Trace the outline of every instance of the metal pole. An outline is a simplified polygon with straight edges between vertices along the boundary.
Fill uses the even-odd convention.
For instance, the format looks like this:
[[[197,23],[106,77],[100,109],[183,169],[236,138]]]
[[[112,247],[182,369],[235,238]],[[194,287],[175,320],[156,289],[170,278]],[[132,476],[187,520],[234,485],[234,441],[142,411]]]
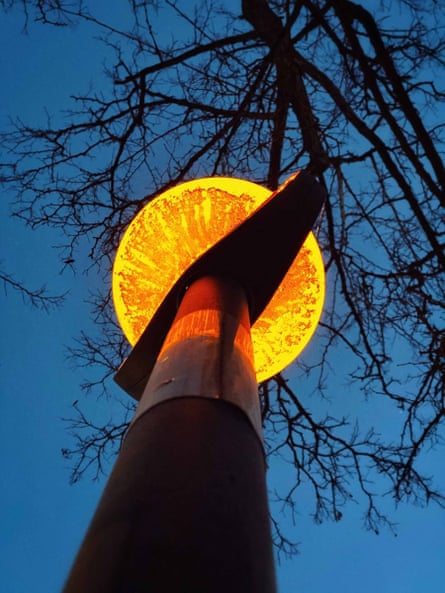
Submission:
[[[206,277],[195,282],[185,294],[152,373],[117,461],[65,587],[64,593],[251,593],[272,593],[276,591],[265,477],[265,468],[257,387],[253,365],[247,300],[240,287],[225,279]]]

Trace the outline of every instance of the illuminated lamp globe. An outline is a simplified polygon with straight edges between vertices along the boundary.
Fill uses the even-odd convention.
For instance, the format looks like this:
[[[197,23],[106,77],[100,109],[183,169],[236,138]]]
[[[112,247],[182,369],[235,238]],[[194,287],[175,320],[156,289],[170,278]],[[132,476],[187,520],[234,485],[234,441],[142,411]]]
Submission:
[[[185,182],[162,193],[139,211],[125,232],[118,248],[113,268],[112,285],[113,297],[117,318],[126,337],[132,346],[136,343],[171,288],[193,262],[263,205],[273,192],[248,180],[222,177],[211,177]],[[310,233],[269,304],[254,324],[251,329],[257,382],[261,382],[281,371],[299,355],[312,337],[321,316],[325,293],[325,275],[321,253],[314,235]]]

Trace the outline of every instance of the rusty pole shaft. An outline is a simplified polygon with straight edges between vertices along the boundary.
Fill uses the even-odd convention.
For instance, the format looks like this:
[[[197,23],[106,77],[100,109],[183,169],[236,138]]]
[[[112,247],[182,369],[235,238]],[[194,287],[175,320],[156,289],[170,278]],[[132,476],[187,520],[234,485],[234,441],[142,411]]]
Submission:
[[[117,461],[65,587],[64,593],[229,593],[274,593],[276,589],[265,479],[265,467],[257,386],[253,367],[248,308],[244,292],[229,281],[206,277],[195,282],[185,294],[148,383]]]

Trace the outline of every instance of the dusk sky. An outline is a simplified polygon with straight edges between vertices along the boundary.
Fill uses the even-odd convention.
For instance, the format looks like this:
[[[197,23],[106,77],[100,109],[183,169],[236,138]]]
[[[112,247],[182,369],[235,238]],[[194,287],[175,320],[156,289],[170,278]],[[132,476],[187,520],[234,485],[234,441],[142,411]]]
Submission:
[[[69,485],[70,465],[61,455],[62,448],[72,445],[63,420],[73,415],[72,404],[78,400],[95,417],[107,419],[116,405],[112,399],[85,400],[80,392],[84,373],[68,360],[66,349],[82,328],[91,326],[89,307],[85,302],[101,280],[94,274],[82,273],[82,257],[88,257],[80,252],[75,273],[69,269],[62,270],[57,248],[59,237],[53,229],[28,229],[9,215],[11,195],[3,193],[0,203],[0,257],[2,269],[31,288],[45,285],[51,294],[67,293],[64,306],[46,312],[31,307],[18,292],[6,287],[1,293],[2,324],[0,369],[1,385],[0,414],[0,514],[0,592],[5,593],[55,593],[60,590],[106,482],[105,477],[95,482],[88,475],[74,485]],[[300,543],[298,556],[277,562],[277,574],[280,593],[420,593],[444,591],[445,579],[445,512],[435,507],[425,509],[404,505],[396,509],[390,496],[382,504],[397,525],[397,535],[383,529],[379,535],[364,530],[362,524],[363,508],[353,502],[346,508],[341,522],[316,525],[312,519],[313,501],[303,487],[300,495],[295,523],[283,516],[291,537]],[[83,26],[54,29],[30,22],[25,33],[23,16],[18,9],[0,16],[1,59],[0,130],[6,130],[9,117],[17,116],[30,124],[44,121],[46,111],[57,114],[70,106],[70,96],[99,79],[107,49],[95,39],[93,28]],[[365,402],[360,394],[348,392],[347,380],[342,380],[342,363],[340,359],[335,370],[338,381],[338,402],[310,400],[314,410],[332,406],[366,406],[364,414],[382,432],[391,431],[391,414],[385,415],[384,408]],[[269,472],[272,512],[280,517],[281,508],[273,503],[273,487],[286,479],[286,465],[271,462]],[[438,483],[444,485],[444,463],[439,451],[429,452],[427,473],[438,477]],[[117,8],[109,17],[119,22],[118,9],[124,2],[100,0],[96,5]],[[318,348],[316,335],[304,354],[309,357]],[[286,376],[292,378],[292,366]]]

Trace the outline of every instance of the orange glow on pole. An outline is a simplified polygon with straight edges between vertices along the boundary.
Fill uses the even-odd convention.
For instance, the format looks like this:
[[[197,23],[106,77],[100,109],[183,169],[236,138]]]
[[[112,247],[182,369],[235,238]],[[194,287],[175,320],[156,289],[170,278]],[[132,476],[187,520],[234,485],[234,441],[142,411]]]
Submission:
[[[247,218],[267,200],[271,191],[250,181],[221,177],[213,177],[186,182],[165,192],[147,204],[135,217],[124,234],[116,255],[112,279],[113,299],[118,320],[127,339],[134,345],[173,285],[195,260]],[[261,382],[282,370],[299,355],[314,333],[321,315],[325,292],[324,266],[319,248],[314,235],[310,233],[288,272],[269,304],[252,327],[252,338],[257,381]]]

